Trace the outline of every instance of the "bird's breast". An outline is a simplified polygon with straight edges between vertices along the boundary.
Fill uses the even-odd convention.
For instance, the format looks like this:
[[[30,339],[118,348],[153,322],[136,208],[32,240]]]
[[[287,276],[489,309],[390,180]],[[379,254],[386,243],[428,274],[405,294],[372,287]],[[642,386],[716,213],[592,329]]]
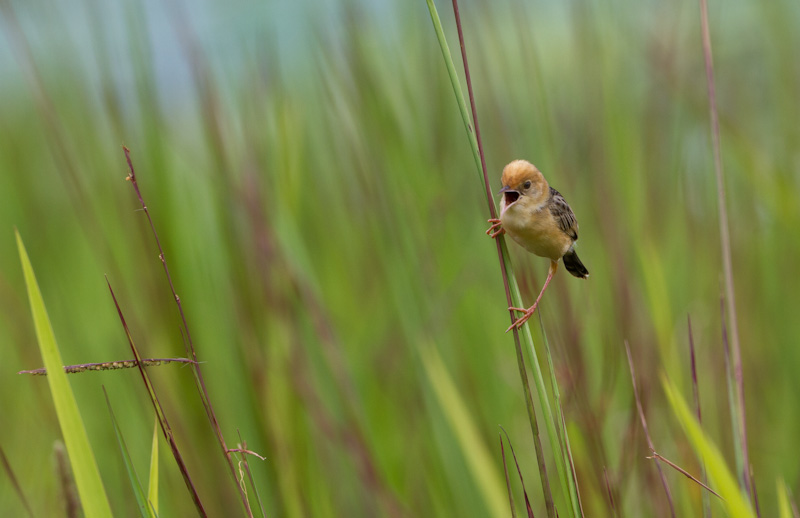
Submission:
[[[520,207],[512,206],[501,215],[502,226],[513,240],[528,251],[536,255],[554,260],[560,259],[569,249],[572,245],[572,239],[560,229],[550,211],[546,206],[533,210]]]

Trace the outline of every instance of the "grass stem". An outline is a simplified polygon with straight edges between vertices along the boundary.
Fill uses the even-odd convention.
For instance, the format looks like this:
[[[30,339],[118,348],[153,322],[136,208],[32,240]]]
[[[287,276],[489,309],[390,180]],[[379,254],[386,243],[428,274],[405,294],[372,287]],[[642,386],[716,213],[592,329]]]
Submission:
[[[714,76],[712,47],[709,28],[707,0],[700,0],[700,11],[703,48],[708,91],[710,119],[718,202],[719,222],[719,229],[722,251],[724,281],[728,316],[730,321],[732,366],[734,374],[736,392],[735,407],[731,409],[735,416],[736,424],[734,428],[735,441],[737,445],[737,468],[742,488],[752,497],[752,484],[749,469],[750,465],[747,438],[744,394],[741,352],[738,329],[732,268],[730,237],[726,200],[723,164],[721,154],[721,142]]]
[[[144,212],[147,218],[159,252],[159,258],[161,262],[174,300],[178,309],[181,319],[187,353],[191,358],[195,381],[204,407],[230,471],[240,496],[241,501],[246,512],[249,517],[253,516],[244,488],[237,475],[237,471],[235,467],[220,427],[205,384],[200,364],[197,359],[197,355],[180,298],[177,293],[170,273],[165,254],[160,242],[154,223],[140,191],[135,172],[130,155],[130,151],[126,146],[122,146],[130,172],[127,178],[132,184]]]
[[[656,452],[650,435],[637,387],[634,366],[628,342],[625,340],[625,346],[630,372],[637,409],[649,448],[654,455]],[[676,517],[672,495],[665,476],[659,462],[660,456],[656,456],[656,465],[669,505],[671,518]]]

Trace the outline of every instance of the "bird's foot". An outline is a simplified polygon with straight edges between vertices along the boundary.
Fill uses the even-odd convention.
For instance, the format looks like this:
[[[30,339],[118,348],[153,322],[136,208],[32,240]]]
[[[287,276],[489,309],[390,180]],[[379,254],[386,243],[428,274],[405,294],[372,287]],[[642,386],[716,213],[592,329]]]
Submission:
[[[486,232],[491,238],[496,238],[496,237],[505,233],[505,229],[502,226],[501,220],[494,218],[487,221],[492,224]]]
[[[509,307],[509,311],[516,311],[524,313],[520,318],[515,321],[506,331],[507,333],[513,329],[520,329],[523,324],[533,315],[536,310],[538,306],[538,300],[534,305],[527,309],[523,308]]]

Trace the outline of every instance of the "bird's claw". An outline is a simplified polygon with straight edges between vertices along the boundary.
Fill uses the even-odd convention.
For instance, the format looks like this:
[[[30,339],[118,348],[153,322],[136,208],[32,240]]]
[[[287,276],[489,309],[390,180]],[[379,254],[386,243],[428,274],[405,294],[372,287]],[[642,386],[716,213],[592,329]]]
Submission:
[[[491,238],[496,238],[496,237],[505,233],[505,229],[503,228],[500,219],[494,218],[487,221],[492,224],[486,232]]]
[[[529,308],[525,308],[509,307],[508,310],[521,312],[524,314],[506,329],[506,333],[514,329],[520,329],[534,313],[538,306],[538,302]]]

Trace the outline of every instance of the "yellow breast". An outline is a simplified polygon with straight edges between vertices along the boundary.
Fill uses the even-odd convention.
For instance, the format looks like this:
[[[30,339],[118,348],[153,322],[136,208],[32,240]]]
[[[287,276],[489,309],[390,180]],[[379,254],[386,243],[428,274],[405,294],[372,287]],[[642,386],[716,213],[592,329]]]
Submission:
[[[509,207],[501,216],[502,225],[508,235],[523,248],[536,255],[549,258],[556,261],[566,253],[574,242],[567,234],[562,231],[546,205],[536,208],[524,207],[518,203]]]

